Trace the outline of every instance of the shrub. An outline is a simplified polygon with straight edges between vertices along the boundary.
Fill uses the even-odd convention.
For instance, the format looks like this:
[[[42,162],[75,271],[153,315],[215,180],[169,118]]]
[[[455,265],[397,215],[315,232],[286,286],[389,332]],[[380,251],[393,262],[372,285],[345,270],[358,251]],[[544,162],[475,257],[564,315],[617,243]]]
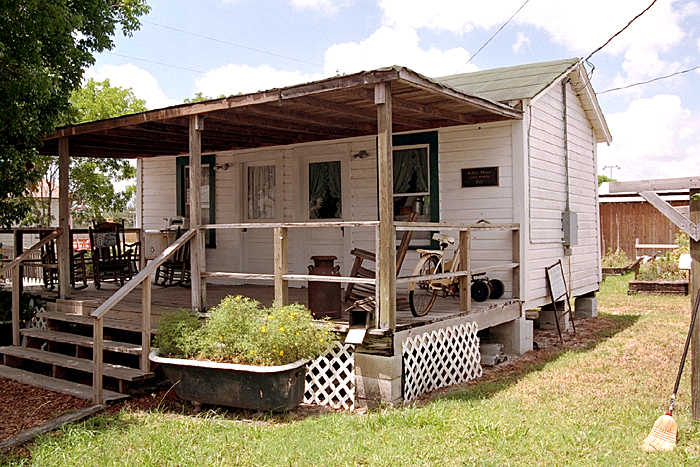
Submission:
[[[602,260],[602,267],[622,267],[627,266],[630,262],[627,256],[625,251],[618,248],[614,251],[609,247]]]
[[[12,292],[9,290],[5,290],[0,287],[0,322],[8,321],[12,321]],[[20,296],[20,319],[21,323],[25,323],[33,318],[34,314],[34,297],[28,293],[22,293]]]
[[[182,358],[190,358],[253,365],[282,365],[302,359],[312,359],[324,352],[330,343],[338,338],[334,332],[330,331],[328,322],[314,320],[310,311],[301,304],[282,306],[276,304],[269,308],[261,307],[259,302],[243,296],[227,296],[220,304],[210,310],[206,321],[202,322],[184,310],[162,316],[156,341],[161,355]]]

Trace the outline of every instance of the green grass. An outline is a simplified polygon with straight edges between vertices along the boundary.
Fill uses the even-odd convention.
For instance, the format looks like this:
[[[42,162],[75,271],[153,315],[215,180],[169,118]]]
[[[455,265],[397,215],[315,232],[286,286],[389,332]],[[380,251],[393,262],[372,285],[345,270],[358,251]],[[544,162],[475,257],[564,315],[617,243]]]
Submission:
[[[601,332],[598,340],[586,349],[561,353],[544,362],[527,367],[520,373],[455,390],[422,406],[372,411],[364,415],[342,413],[291,421],[283,417],[251,421],[233,420],[210,412],[196,417],[164,412],[125,412],[68,426],[56,434],[41,437],[24,458],[5,459],[11,465],[72,466],[207,466],[230,465],[277,466],[322,466],[523,465],[627,466],[652,465],[700,465],[700,432],[690,419],[689,363],[685,373],[674,415],[680,429],[678,449],[670,453],[645,453],[638,448],[658,416],[665,411],[677,370],[689,318],[689,297],[627,295],[625,277],[608,277],[599,296],[599,311],[613,322],[612,328]]]

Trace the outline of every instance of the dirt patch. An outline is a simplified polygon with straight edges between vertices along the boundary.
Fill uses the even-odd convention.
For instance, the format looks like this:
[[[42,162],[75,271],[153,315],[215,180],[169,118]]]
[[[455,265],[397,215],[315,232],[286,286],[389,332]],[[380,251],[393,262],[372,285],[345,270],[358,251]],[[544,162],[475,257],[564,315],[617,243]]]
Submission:
[[[562,351],[585,348],[598,340],[601,332],[614,330],[617,326],[614,320],[605,317],[576,321],[576,333],[566,333],[562,344],[556,330],[534,329],[534,340],[537,349],[520,356],[509,355],[507,360],[493,367],[484,367],[483,376],[477,380],[435,391],[422,397],[420,402],[424,403],[438,396],[483,382],[496,380],[525,372],[527,367],[542,364]],[[0,441],[16,434],[20,431],[43,423],[61,414],[90,405],[88,401],[36,388],[0,378]],[[111,406],[106,413],[113,414],[123,410],[130,412],[138,412],[159,409],[169,413],[191,415],[196,413],[195,406],[178,398],[174,392],[164,385],[148,393]],[[324,407],[302,405],[298,408],[283,414],[274,414],[233,409],[224,409],[205,406],[204,410],[212,410],[221,415],[253,423],[282,423],[334,412],[334,410]]]

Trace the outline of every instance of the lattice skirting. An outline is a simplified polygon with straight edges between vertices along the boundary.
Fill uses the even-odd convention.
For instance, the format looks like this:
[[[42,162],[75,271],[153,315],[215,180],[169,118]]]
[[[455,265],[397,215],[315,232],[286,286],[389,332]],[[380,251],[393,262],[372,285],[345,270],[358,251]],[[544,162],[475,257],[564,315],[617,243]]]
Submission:
[[[304,403],[326,405],[336,409],[354,410],[355,391],[354,346],[336,341],[327,355],[318,358],[309,364],[306,379]]]
[[[402,345],[404,373],[404,401],[409,402],[424,394],[439,388],[466,381],[482,376],[482,368],[480,363],[479,340],[477,336],[478,326],[474,323],[467,323],[457,326],[444,328],[407,339]]]

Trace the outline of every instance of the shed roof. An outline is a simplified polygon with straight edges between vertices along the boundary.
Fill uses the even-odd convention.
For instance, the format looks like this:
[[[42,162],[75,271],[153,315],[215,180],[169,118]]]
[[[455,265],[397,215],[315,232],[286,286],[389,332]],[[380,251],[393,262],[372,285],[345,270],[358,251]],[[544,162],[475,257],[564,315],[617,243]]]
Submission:
[[[576,93],[581,101],[583,108],[595,131],[597,142],[612,142],[612,137],[590,82],[579,58],[571,58],[562,60],[527,64],[454,75],[437,78],[439,82],[468,93],[472,93],[499,102],[508,102],[534,99],[554,84],[568,76],[571,80]]]
[[[205,115],[205,123],[202,135],[202,153],[283,145],[377,134],[377,114],[374,89],[377,83],[390,83],[393,109],[393,132],[417,131],[452,126],[522,118],[522,112],[508,105],[460,90],[421,75],[405,67],[391,67],[344,76],[339,76],[310,83],[202,102],[181,105],[115,118],[60,128],[44,138],[42,154],[58,154],[58,139],[67,137],[70,156],[112,157],[129,158],[187,154],[189,150],[189,116]]]
[[[472,93],[489,99],[501,102],[533,98],[552,84],[579,63],[579,59],[573,58],[562,60],[505,67],[441,77],[436,79],[441,82],[466,92]]]

